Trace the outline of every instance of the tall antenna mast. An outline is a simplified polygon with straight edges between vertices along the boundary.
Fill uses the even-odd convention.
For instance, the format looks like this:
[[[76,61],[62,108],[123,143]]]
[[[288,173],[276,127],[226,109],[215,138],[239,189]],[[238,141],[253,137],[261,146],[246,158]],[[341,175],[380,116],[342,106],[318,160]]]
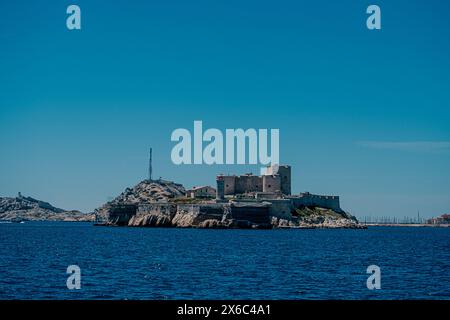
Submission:
[[[149,172],[148,171],[149,177],[149,181],[152,181],[152,148],[150,148],[149,159],[149,166],[148,170]]]

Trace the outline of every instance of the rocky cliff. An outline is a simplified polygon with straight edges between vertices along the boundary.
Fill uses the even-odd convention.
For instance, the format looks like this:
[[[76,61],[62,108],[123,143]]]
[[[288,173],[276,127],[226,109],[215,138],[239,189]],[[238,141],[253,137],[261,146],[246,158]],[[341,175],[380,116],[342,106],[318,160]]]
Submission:
[[[57,208],[46,202],[29,197],[24,197],[20,195],[17,197],[0,197],[0,220],[5,221],[93,221],[95,215],[91,214],[85,214],[76,210],[68,211],[63,209]]]
[[[179,205],[172,203],[170,204],[151,204],[138,206],[136,212],[131,213],[127,216],[124,211],[120,212],[117,216],[112,213],[109,220],[109,225],[119,225],[139,227],[168,227],[191,228],[248,228],[257,229],[280,228],[341,228],[362,229],[366,227],[362,225],[355,218],[343,212],[337,212],[330,209],[315,207],[310,207],[300,208],[295,211],[290,219],[286,219],[268,215],[261,215],[255,216],[247,213],[243,207],[239,207],[239,213],[236,212],[237,207],[227,204],[209,204]]]
[[[139,227],[166,227],[189,228],[241,228],[264,229],[272,228],[268,211],[268,204],[252,204],[252,208],[248,210],[244,204],[218,203],[188,204],[182,204],[178,203],[152,203],[139,205],[136,209],[135,213],[129,215],[123,210],[116,215],[114,211],[110,216],[109,221],[114,223],[117,221],[123,225]],[[258,210],[258,214],[255,214],[255,210]],[[126,216],[124,220],[120,219]]]
[[[180,184],[159,179],[151,181],[147,180],[142,181],[132,188],[127,188],[118,196],[111,201],[108,202],[99,208],[95,210],[98,219],[103,220],[107,220],[111,208],[120,205],[126,205],[143,203],[168,202],[185,195],[185,188]]]
[[[280,228],[343,228],[362,229],[367,228],[363,225],[361,225],[355,217],[343,211],[338,212],[331,209],[316,207],[303,207],[296,208],[292,213],[292,219],[280,219],[272,216],[272,226]]]

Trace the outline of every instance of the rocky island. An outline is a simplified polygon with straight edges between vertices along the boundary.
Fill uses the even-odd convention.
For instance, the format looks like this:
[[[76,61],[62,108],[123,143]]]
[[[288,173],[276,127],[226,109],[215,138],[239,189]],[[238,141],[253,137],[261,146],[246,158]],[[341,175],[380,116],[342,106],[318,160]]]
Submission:
[[[0,197],[0,221],[20,222],[25,221],[68,221],[72,222],[77,221],[94,221],[94,214],[86,214],[76,210],[66,210],[57,208],[46,202],[29,197],[23,197],[19,191],[18,197]]]
[[[20,222],[25,221],[93,221],[95,225],[110,226],[151,227],[210,228],[245,228],[260,229],[283,228],[366,228],[353,216],[341,209],[338,196],[317,195],[306,192],[295,195],[291,194],[291,166],[269,166],[265,174],[258,176],[250,174],[240,175],[217,175],[216,180],[216,188],[209,186],[200,186],[187,190],[180,184],[160,179],[156,180],[148,179],[131,188],[127,188],[118,196],[90,214],[86,214],[76,210],[66,210],[57,208],[46,202],[23,196],[19,193],[17,197],[0,197],[0,221]]]
[[[290,166],[277,166],[268,167],[266,174],[259,176],[249,174],[238,176],[231,176],[219,175],[216,179],[217,188],[206,186],[195,187],[187,191],[181,184],[163,180],[144,180],[132,188],[128,188],[116,198],[95,210],[97,225],[112,226],[153,227],[212,228],[250,228],[259,229],[282,228],[365,228],[355,217],[347,213],[340,208],[339,197],[333,196],[314,195],[306,192],[296,195],[291,195]]]

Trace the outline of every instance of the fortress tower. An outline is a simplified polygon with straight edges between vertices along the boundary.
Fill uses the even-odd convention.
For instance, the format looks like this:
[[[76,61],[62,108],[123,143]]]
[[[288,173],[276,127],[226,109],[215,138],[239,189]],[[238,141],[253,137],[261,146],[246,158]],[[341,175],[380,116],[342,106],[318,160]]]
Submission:
[[[225,182],[223,178],[223,176],[218,176],[216,179],[217,184],[216,193],[216,200],[220,201],[225,199]]]
[[[291,195],[291,166],[287,165],[273,165],[267,167],[266,176],[278,176],[280,180],[280,187],[279,191],[286,195]],[[266,192],[271,192],[269,191],[263,191]]]

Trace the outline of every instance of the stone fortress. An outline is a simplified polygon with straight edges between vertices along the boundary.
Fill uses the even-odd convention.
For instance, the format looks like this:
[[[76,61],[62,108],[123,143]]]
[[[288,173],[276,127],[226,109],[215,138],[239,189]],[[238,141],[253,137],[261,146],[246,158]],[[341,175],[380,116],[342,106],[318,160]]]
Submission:
[[[144,226],[207,227],[270,228],[277,225],[279,221],[295,222],[298,211],[304,208],[321,208],[346,216],[345,212],[341,209],[338,196],[319,195],[311,194],[307,192],[296,195],[291,195],[291,167],[287,165],[272,165],[267,168],[265,173],[261,175],[246,174],[242,175],[217,175],[216,180],[216,188],[209,186],[195,187],[185,192],[183,196],[175,196],[174,198],[162,201],[142,201],[131,204],[126,202],[111,207],[108,211],[108,218],[109,224],[116,225]],[[161,183],[161,181],[148,181],[148,183]]]
[[[219,175],[216,180],[217,184],[217,200],[223,200],[226,195],[233,195],[253,193],[262,196],[272,196],[291,195],[291,167],[286,165],[274,165],[269,167],[268,167],[265,174],[260,176],[256,176],[251,174],[247,174],[239,176],[231,175],[232,176]]]
[[[216,181],[217,186],[216,197],[217,202],[225,201],[238,202],[243,202],[270,203],[270,214],[278,218],[291,219],[291,211],[299,207],[318,207],[330,209],[339,212],[343,212],[340,206],[339,196],[321,195],[311,194],[307,192],[296,195],[291,195],[291,166],[287,165],[272,165],[267,168],[265,173],[259,176],[248,174],[238,176],[234,175],[221,175],[217,176]]]

